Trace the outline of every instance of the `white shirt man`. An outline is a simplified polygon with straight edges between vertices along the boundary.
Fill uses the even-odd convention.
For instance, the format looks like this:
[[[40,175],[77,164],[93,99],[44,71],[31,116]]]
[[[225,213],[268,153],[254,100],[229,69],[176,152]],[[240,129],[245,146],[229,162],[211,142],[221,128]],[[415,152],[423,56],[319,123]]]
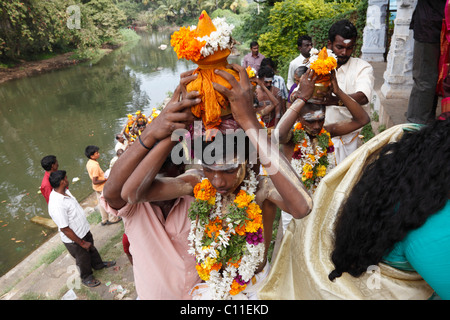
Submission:
[[[328,49],[331,49],[337,57],[338,67],[336,71],[336,76],[340,89],[350,96],[364,107],[371,101],[374,82],[373,67],[367,62],[361,59],[351,57],[355,47],[357,35],[357,31],[354,25],[348,20],[340,20],[331,26],[329,32]],[[360,128],[351,133],[346,135],[333,137],[332,140],[334,144],[337,165],[341,162],[358,147]],[[324,125],[350,120],[351,116],[347,109],[336,96],[331,96],[327,104],[326,115]]]
[[[291,61],[289,65],[287,81],[287,90],[289,91],[295,82],[294,73],[297,68],[301,66],[305,66],[309,67],[310,52],[312,48],[312,42],[310,36],[300,36],[297,41],[298,49],[300,53],[298,57]]]
[[[81,239],[90,231],[90,227],[83,209],[74,196],[70,192],[67,188],[64,195],[53,190],[50,195],[48,208],[50,216],[57,226],[60,231],[61,240],[65,243],[73,243],[73,241],[66,236],[61,230],[62,228],[69,227],[73,230],[76,235]]]
[[[361,59],[350,57],[349,61],[338,68],[336,74],[339,87],[346,93],[362,92],[370,100],[371,100],[374,81],[373,68],[369,63]],[[359,141],[358,141],[361,128],[349,134],[342,136],[333,137],[332,140],[334,144],[337,165],[341,162],[351,153],[357,149]],[[351,118],[351,115],[345,106],[332,105],[327,106],[325,124],[346,121]]]

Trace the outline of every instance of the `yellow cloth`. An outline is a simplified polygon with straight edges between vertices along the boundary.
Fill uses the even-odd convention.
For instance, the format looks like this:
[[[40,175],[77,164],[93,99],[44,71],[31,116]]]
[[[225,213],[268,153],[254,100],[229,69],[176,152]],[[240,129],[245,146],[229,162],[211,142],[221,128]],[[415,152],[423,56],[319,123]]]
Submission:
[[[329,273],[335,268],[330,258],[333,247],[333,231],[337,213],[341,205],[360,176],[368,161],[372,161],[384,145],[388,143],[398,141],[403,134],[403,129],[413,125],[403,124],[391,128],[379,134],[355,151],[324,177],[314,195],[314,207],[309,216],[300,220],[293,219],[285,233],[278,253],[274,261],[269,275],[264,285],[258,293],[260,299],[286,300],[295,299],[305,300],[336,299],[363,299],[372,300],[395,299],[409,300],[416,299],[428,299],[433,293],[431,287],[415,272],[405,272],[380,263],[378,274],[365,273],[359,278],[352,277],[347,272],[333,282],[328,279]]]

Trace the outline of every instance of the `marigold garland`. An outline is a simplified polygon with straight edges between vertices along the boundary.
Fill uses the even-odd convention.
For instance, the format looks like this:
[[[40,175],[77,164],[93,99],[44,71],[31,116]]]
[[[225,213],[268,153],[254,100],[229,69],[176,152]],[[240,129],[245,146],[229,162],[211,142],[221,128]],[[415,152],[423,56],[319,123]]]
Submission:
[[[195,200],[189,210],[189,217],[191,221],[191,229],[188,239],[190,243],[189,252],[196,257],[197,264],[196,268],[200,278],[209,284],[213,299],[229,299],[246,289],[247,285],[253,276],[259,264],[263,261],[265,249],[263,234],[262,212],[259,206],[255,201],[255,193],[257,184],[256,175],[250,168],[250,178],[244,181],[244,185],[237,194],[232,204],[229,205],[225,213],[222,210],[221,196],[212,185],[208,179],[204,179],[194,187]]]
[[[294,151],[291,161],[291,164],[294,169],[301,177],[303,183],[308,190],[315,191],[321,180],[335,165],[334,146],[329,133],[323,128],[317,136],[317,145],[314,149],[309,135],[305,131],[300,122],[297,122],[294,126],[294,132],[292,140],[295,144]]]
[[[178,59],[184,58],[188,60],[197,61],[202,57],[201,52],[202,47],[206,44],[206,41],[199,41],[197,33],[189,27],[181,27],[179,30],[174,32],[171,37],[171,44],[174,48],[174,50],[177,54]]]
[[[337,62],[336,57],[331,50],[327,50],[325,46],[321,51],[317,53],[317,49],[311,50],[310,67],[310,69],[314,70],[316,74],[321,75],[326,75],[330,74],[331,70],[335,69],[337,66]]]

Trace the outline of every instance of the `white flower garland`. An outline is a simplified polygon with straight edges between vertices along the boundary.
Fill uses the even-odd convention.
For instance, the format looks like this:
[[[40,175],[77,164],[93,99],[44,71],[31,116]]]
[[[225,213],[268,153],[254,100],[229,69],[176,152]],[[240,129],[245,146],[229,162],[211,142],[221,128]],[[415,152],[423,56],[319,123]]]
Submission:
[[[318,55],[320,51],[318,49],[314,48],[312,48],[310,52],[310,54],[309,63],[313,63],[318,59]],[[337,61],[337,56],[334,54],[332,50],[328,49],[327,48],[327,53],[329,57],[334,57]]]
[[[231,49],[232,47],[232,42],[231,33],[235,26],[231,24],[226,23],[226,19],[218,17],[211,20],[217,30],[212,32],[209,36],[199,37],[197,38],[200,42],[205,41],[206,43],[202,48],[200,52],[204,58],[213,54],[218,50]],[[196,26],[191,26],[191,30],[196,29]]]
[[[210,273],[210,279],[204,282],[209,283],[209,290],[213,300],[227,300],[233,297],[230,293],[231,284],[238,274],[241,276],[243,281],[248,282],[254,275],[257,268],[264,259],[265,245],[264,241],[256,245],[246,242],[246,250],[242,256],[241,261],[238,268],[229,264],[219,271],[213,270]],[[188,238],[190,248],[188,252],[196,257],[197,263],[202,264],[218,257],[219,251],[228,247],[231,235],[235,234],[235,230],[229,219],[225,218],[224,222],[228,223],[228,231],[220,230],[217,240],[212,242],[207,248],[202,245],[202,240],[205,234],[205,225],[197,222],[196,220],[191,221],[191,229]],[[244,180],[244,185],[240,188],[250,195],[254,197],[258,183],[255,172],[248,166],[249,180]],[[222,217],[222,198],[220,194],[216,193],[215,204],[210,216],[209,221],[213,220],[217,217]]]

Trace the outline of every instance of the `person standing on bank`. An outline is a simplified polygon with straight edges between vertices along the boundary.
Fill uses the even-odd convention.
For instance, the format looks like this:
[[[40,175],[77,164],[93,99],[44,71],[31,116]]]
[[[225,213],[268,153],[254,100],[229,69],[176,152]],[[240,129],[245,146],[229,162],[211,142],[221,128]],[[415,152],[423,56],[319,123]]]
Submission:
[[[98,206],[101,214],[102,220],[101,225],[107,225],[116,223],[122,220],[121,219],[112,215],[110,216],[103,207],[100,202],[100,197],[103,190],[104,185],[107,179],[97,160],[100,158],[99,147],[92,145],[86,146],[85,153],[86,157],[89,159],[86,165],[86,168],[90,178],[92,181],[92,187],[96,194],[98,202]]]
[[[45,173],[41,183],[40,190],[48,205],[49,201],[49,197],[52,190],[52,188],[49,181],[50,174],[55,171],[58,170],[59,165],[56,156],[52,155],[49,155],[42,158],[41,163],[42,168],[45,170]]]
[[[99,285],[100,281],[94,278],[92,269],[98,270],[116,265],[115,261],[104,262],[94,245],[94,240],[90,230],[90,226],[87,220],[83,209],[76,199],[70,192],[68,188],[69,184],[65,170],[58,170],[50,174],[49,180],[53,190],[50,195],[48,208],[50,216],[58,227],[62,241],[71,255],[75,258],[77,267],[79,268],[81,280],[83,284],[89,287],[94,287]]]

